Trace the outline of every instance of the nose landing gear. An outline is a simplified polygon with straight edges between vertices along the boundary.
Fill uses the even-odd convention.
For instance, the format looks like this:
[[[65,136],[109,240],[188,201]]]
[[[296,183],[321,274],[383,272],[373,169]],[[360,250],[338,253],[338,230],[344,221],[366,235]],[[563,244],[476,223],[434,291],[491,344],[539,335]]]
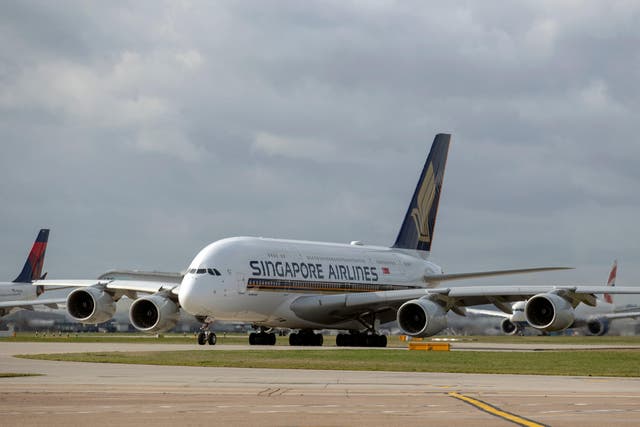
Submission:
[[[210,326],[213,322],[213,319],[209,318],[203,319],[203,323],[197,336],[197,341],[199,345],[204,345],[208,343],[210,345],[215,345],[217,342],[217,338],[216,334],[212,331],[208,330]]]
[[[217,342],[217,336],[214,332],[208,331],[201,331],[198,333],[197,340],[199,345],[204,345],[208,343],[210,345],[215,345]]]

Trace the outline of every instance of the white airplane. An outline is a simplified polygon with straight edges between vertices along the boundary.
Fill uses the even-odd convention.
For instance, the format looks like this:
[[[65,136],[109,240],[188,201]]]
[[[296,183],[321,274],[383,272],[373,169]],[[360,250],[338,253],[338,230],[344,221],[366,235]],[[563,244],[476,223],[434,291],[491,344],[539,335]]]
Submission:
[[[46,275],[42,271],[49,233],[49,229],[41,229],[33,245],[22,270],[18,277],[12,282],[0,282],[0,317],[10,314],[15,309],[33,309],[33,305],[43,305],[53,308],[57,308],[57,305],[65,302],[64,298],[45,299],[39,296],[44,292],[44,286],[38,286],[34,287],[32,284],[34,280],[43,279]]]
[[[583,328],[587,335],[593,335],[600,336],[606,334],[609,330],[611,320],[626,318],[636,318],[640,317],[640,312],[637,308],[622,311],[617,309],[613,302],[613,298],[611,294],[605,292],[602,299],[596,298],[596,306],[581,305],[576,308],[574,317],[574,321],[570,328]],[[501,329],[504,334],[511,335],[520,335],[524,333],[524,329],[529,325],[527,318],[526,305],[526,301],[519,301],[512,304],[510,313],[493,310],[477,309],[472,308],[466,309],[467,313],[502,318]],[[617,271],[617,261],[614,262],[609,275],[606,286],[611,287],[615,286]]]
[[[134,299],[129,314],[132,325],[141,331],[156,332],[170,329],[176,324],[180,308],[202,320],[205,326],[198,337],[199,344],[216,344],[216,334],[204,330],[212,320],[250,322],[261,331],[249,336],[250,344],[275,344],[274,327],[299,330],[289,336],[290,345],[322,345],[322,336],[313,330],[330,329],[344,331],[337,336],[337,346],[386,346],[386,337],[377,333],[379,324],[397,320],[401,333],[416,337],[433,336],[446,327],[446,314],[449,310],[463,315],[466,306],[489,304],[508,310],[511,302],[525,300],[531,326],[546,331],[563,330],[574,323],[574,308],[580,304],[595,305],[595,294],[608,292],[606,287],[511,286],[432,288],[446,281],[560,269],[566,267],[549,267],[453,274],[444,274],[439,266],[429,261],[429,257],[451,135],[439,134],[435,138],[395,243],[392,247],[368,246],[356,241],[346,244],[247,237],[234,237],[217,241],[203,248],[192,261],[180,284],[174,283],[175,276],[151,278],[144,274],[85,281],[38,281],[37,285],[78,286],[67,298],[67,310],[75,320],[85,323],[101,323],[113,316],[116,301],[124,295]],[[640,294],[640,288],[619,288],[614,293]]]

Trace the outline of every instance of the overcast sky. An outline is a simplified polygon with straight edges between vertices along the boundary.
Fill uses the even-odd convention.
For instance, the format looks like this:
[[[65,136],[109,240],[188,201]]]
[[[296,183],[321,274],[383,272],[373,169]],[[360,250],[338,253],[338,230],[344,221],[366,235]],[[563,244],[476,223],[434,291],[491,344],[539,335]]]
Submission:
[[[52,228],[45,266],[50,278],[92,278],[113,267],[168,271],[181,271],[204,245],[223,237],[245,235],[388,245],[394,241],[434,135],[443,131],[453,135],[431,257],[448,272],[547,265],[574,265],[576,271],[510,278],[510,283],[604,283],[613,258],[620,260],[618,284],[640,284],[640,144],[637,138],[640,119],[640,3],[633,1],[584,2],[574,1],[470,2],[378,1],[233,1],[37,2],[21,0],[0,2],[0,279],[14,279],[39,228]]]

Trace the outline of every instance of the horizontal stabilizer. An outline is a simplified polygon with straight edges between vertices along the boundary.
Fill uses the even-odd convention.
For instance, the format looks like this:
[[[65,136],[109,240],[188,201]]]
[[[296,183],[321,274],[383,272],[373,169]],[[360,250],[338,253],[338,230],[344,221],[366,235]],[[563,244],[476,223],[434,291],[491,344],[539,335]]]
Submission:
[[[494,310],[480,309],[468,308],[467,307],[466,312],[473,315],[478,315],[494,317],[503,318],[508,318],[512,315],[499,311]]]

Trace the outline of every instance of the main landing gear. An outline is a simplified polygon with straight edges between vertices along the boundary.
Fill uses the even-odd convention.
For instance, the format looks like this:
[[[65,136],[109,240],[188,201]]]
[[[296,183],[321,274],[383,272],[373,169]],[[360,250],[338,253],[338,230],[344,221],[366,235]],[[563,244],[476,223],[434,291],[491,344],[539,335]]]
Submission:
[[[291,333],[289,336],[289,344],[292,346],[322,346],[323,342],[323,335],[314,333],[312,330],[302,330],[296,333]]]
[[[249,335],[249,345],[275,345],[276,341],[276,337],[275,333],[271,332],[270,333],[263,331],[257,333],[253,332]]]
[[[376,332],[376,328],[379,323],[376,319],[376,312],[372,312],[357,319],[366,329],[362,332],[356,330],[352,330],[348,333],[342,333],[337,335],[336,340],[336,345],[340,347],[346,346],[357,347],[377,347],[382,348],[387,346],[387,337]]]
[[[344,346],[355,347],[378,347],[382,348],[387,346],[387,336],[374,333],[359,332],[355,332],[338,334],[336,338],[336,345],[340,347]]]

